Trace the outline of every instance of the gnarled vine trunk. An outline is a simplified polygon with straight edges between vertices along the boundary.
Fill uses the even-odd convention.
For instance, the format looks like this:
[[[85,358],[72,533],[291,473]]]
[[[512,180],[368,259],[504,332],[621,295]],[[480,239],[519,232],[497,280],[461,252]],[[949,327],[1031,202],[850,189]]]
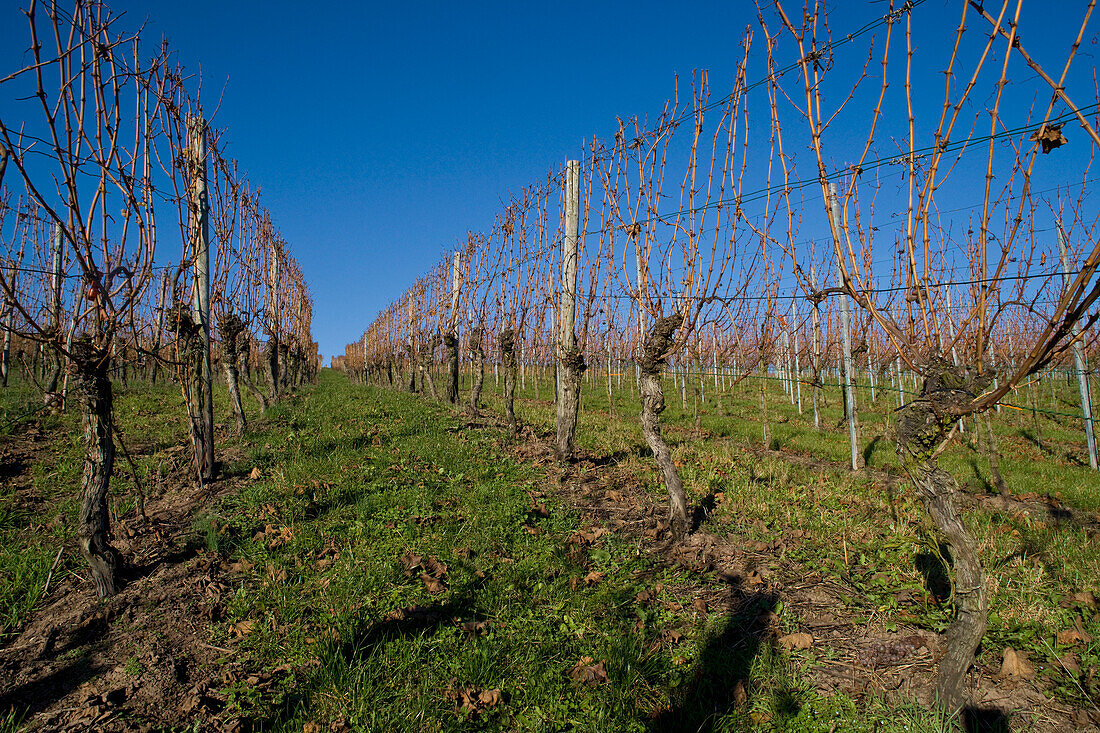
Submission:
[[[513,329],[507,328],[501,332],[498,342],[504,376],[504,392],[505,414],[510,436],[515,437],[518,433],[519,426],[514,410],[514,398],[516,383],[516,371],[517,365],[515,347],[515,334]]]
[[[957,615],[943,637],[944,652],[939,662],[936,691],[939,705],[951,713],[960,709],[967,701],[966,676],[988,623],[988,598],[976,542],[959,515],[955,502],[958,485],[956,479],[937,465],[938,452],[951,436],[952,427],[967,411],[967,407],[992,379],[992,372],[988,370],[979,375],[967,372],[963,367],[950,365],[938,357],[932,357],[921,395],[899,410],[897,416],[897,455],[917,490],[921,500],[949,547],[954,569],[954,596]]]
[[[422,346],[420,352],[420,357],[418,365],[420,373],[422,389],[425,384],[427,385],[429,394],[433,400],[439,400],[431,369],[433,362],[433,356],[436,344],[436,342],[433,338],[430,342]]]
[[[444,335],[443,340],[448,356],[448,378],[446,388],[447,401],[457,406],[459,390],[459,360],[458,337],[452,332]]]
[[[85,454],[81,482],[81,498],[78,540],[81,551],[89,566],[98,599],[103,599],[115,595],[119,588],[117,575],[121,562],[119,552],[110,545],[110,529],[107,497],[113,466],[115,448],[112,436],[113,401],[112,388],[109,378],[109,362],[107,353],[93,346],[89,337],[83,336],[73,342],[70,369],[73,393],[81,408]]]
[[[555,446],[558,461],[567,461],[572,457],[574,440],[579,409],[581,379],[586,369],[585,359],[579,349],[574,348],[565,353],[559,360],[557,374],[558,378],[557,401],[556,441]]]
[[[419,361],[417,349],[410,343],[406,345],[408,353],[409,371],[408,391],[414,394],[417,390],[417,376],[419,372]]]
[[[479,327],[471,331],[468,340],[468,347],[472,357],[473,365],[473,380],[470,397],[469,408],[472,413],[476,413],[479,408],[480,398],[484,382],[484,351],[482,346],[483,332]]]
[[[266,369],[268,381],[271,387],[272,400],[277,401],[280,394],[279,363],[278,354],[278,342],[276,336],[269,336],[268,340],[265,346],[264,357],[264,362]]]
[[[238,435],[243,435],[247,427],[247,422],[240,393],[237,362],[240,349],[240,336],[244,329],[244,323],[234,313],[224,313],[219,320],[223,351],[223,365],[225,370],[228,389],[235,416]]]
[[[173,313],[171,327],[177,338],[179,352],[182,367],[179,374],[180,384],[188,414],[189,432],[192,444],[193,462],[197,474],[201,482],[210,478],[210,471],[204,459],[205,433],[206,427],[202,409],[203,399],[201,382],[203,363],[201,326],[194,321],[188,312],[181,310]]]
[[[691,529],[686,493],[672,458],[670,448],[661,435],[660,414],[665,408],[664,392],[661,382],[661,373],[672,345],[672,336],[684,321],[681,313],[657,318],[645,339],[639,364],[640,372],[639,386],[642,400],[641,423],[643,434],[661,471],[670,501],[670,523],[674,536],[681,537]]]
[[[260,404],[261,412],[266,412],[270,403],[267,398],[259,388],[254,383],[250,374],[250,356],[251,348],[249,340],[245,337],[239,347],[238,362],[238,374],[245,387],[256,400]]]

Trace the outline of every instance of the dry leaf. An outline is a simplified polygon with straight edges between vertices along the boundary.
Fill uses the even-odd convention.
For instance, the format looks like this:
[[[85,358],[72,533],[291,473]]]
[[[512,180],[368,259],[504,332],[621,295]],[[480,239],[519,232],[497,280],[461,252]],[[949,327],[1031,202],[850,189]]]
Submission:
[[[1091,635],[1077,629],[1067,629],[1059,632],[1057,636],[1058,643],[1065,645],[1074,645],[1080,643],[1089,643],[1091,640]]]
[[[494,707],[502,702],[502,694],[500,689],[495,689],[491,690],[485,690],[477,694],[477,699],[480,704],[487,708]]]
[[[608,678],[604,660],[592,665],[593,659],[587,656],[580,659],[569,672],[570,677],[577,682],[594,686],[606,682]]]
[[[696,614],[701,615],[706,615],[708,612],[708,607],[706,602],[702,599],[696,599],[693,604],[693,609]]]
[[[254,620],[245,620],[239,622],[232,627],[231,628],[231,634],[239,638],[248,635],[254,631],[256,623]]]
[[[1036,142],[1040,142],[1043,154],[1047,154],[1052,150],[1066,144],[1068,141],[1061,132],[1063,124],[1047,124],[1041,131],[1037,130],[1029,137],[1029,141]]]
[[[604,580],[606,576],[606,573],[596,571],[592,571],[585,576],[584,581],[587,585],[593,586],[598,584]]]
[[[813,638],[810,634],[803,632],[788,634],[783,636],[778,639],[779,644],[788,650],[797,649],[808,649],[812,647],[813,643]]]
[[[261,477],[261,473],[259,467],[254,467],[251,472],[249,476],[250,480],[259,480]]]
[[[464,631],[472,635],[480,635],[488,632],[490,625],[489,621],[468,621],[460,623],[460,628]]]
[[[1081,668],[1078,659],[1074,653],[1070,652],[1062,656],[1059,660],[1060,664],[1067,670],[1075,674],[1081,674]]]
[[[421,573],[420,577],[428,592],[432,594],[442,594],[448,589],[444,582],[425,573]]]
[[[1026,679],[1033,679],[1036,673],[1025,654],[1009,647],[1004,650],[1002,666],[998,676],[1005,677],[1010,677]]]
[[[733,695],[735,706],[740,707],[745,705],[747,701],[747,692],[743,681],[739,680],[735,686]]]

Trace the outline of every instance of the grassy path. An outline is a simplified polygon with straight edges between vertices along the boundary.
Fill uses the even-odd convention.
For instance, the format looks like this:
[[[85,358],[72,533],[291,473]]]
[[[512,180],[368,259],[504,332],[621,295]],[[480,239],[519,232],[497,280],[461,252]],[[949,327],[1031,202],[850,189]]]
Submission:
[[[178,393],[141,387],[120,395],[118,416],[140,472],[154,492],[152,527],[134,521],[133,488],[125,473],[117,477],[112,504],[118,545],[144,566],[120,596],[101,606],[91,603],[78,557],[66,552],[57,568],[61,584],[43,598],[41,582],[59,546],[70,547],[80,454],[71,416],[44,421],[3,448],[14,473],[0,513],[0,590],[9,645],[0,649],[0,672],[13,674],[11,699],[25,707],[0,708],[0,731],[92,721],[104,731],[179,724],[174,730],[371,731],[958,731],[964,727],[922,707],[934,664],[937,636],[951,617],[950,588],[932,584],[939,562],[921,507],[904,490],[783,450],[763,451],[747,439],[753,420],[709,415],[700,434],[672,415],[668,431],[694,505],[706,508],[702,529],[683,545],[669,545],[661,534],[664,494],[630,412],[618,406],[615,419],[589,405],[581,414],[582,459],[563,470],[551,459],[544,432],[552,418],[545,402],[523,400],[519,417],[537,427],[510,443],[489,417],[472,426],[445,406],[405,393],[349,383],[340,373],[323,370],[320,380],[256,418],[245,439],[225,439],[223,476],[207,494],[193,486],[178,413]],[[1100,554],[1090,526],[1028,514],[1028,505],[1002,509],[975,504],[967,513],[992,578],[993,612],[974,677],[976,698],[1009,711],[1008,726],[1044,732],[1088,724],[1100,651],[1100,624],[1092,591],[1100,587]],[[1001,652],[1010,645],[1028,655],[1038,679],[999,678]],[[69,680],[46,701],[36,691],[54,679]],[[84,638],[71,620],[106,628]],[[37,638],[57,623],[57,643]],[[828,452],[836,437],[826,433],[819,448]]]
[[[729,594],[728,579],[712,571],[691,572],[662,565],[628,536],[597,532],[541,490],[545,474],[513,460],[501,449],[498,431],[465,428],[460,417],[414,396],[350,384],[327,370],[311,394],[276,407],[253,457],[261,477],[198,522],[209,548],[225,557],[234,591],[225,595],[223,636],[213,642],[246,654],[263,673],[239,673],[225,694],[231,708],[250,716],[268,710],[264,728],[292,730],[562,730],[833,730],[840,719],[847,730],[936,729],[935,720],[913,706],[887,708],[879,700],[859,708],[844,695],[821,698],[798,673],[800,661],[773,647],[768,623],[776,623],[777,596],[763,592]]]

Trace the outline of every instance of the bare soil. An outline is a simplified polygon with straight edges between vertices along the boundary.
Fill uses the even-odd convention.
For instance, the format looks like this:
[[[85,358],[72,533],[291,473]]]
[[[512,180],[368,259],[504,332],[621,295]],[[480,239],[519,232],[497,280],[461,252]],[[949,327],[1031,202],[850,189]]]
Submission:
[[[147,521],[131,515],[115,523],[113,542],[125,557],[124,586],[118,596],[97,603],[91,583],[74,572],[52,577],[49,592],[16,637],[0,650],[0,710],[25,710],[24,724],[31,730],[70,731],[141,731],[185,729],[198,720],[200,730],[240,730],[246,722],[220,716],[224,703],[215,692],[233,679],[247,673],[237,664],[214,663],[233,651],[212,646],[210,625],[220,617],[222,595],[229,587],[221,580],[227,569],[213,556],[201,550],[192,533],[193,516],[247,479],[228,476],[204,487],[196,484],[185,457],[180,468],[154,489],[146,504]],[[5,440],[0,450],[0,464],[23,504],[40,503],[27,474],[32,464],[55,458],[35,427]],[[120,454],[115,471],[128,470]]]

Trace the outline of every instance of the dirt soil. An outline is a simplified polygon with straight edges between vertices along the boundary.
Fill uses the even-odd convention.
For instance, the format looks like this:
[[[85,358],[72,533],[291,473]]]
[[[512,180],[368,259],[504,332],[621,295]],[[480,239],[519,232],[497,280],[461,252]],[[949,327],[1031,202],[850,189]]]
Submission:
[[[934,632],[899,624],[895,632],[888,632],[879,624],[860,621],[841,598],[859,598],[857,591],[785,557],[784,550],[801,541],[800,531],[784,533],[767,542],[739,538],[707,523],[680,541],[670,536],[667,502],[656,507],[636,471],[625,463],[579,450],[571,464],[562,467],[555,458],[553,433],[539,433],[525,425],[517,441],[505,447],[517,458],[545,469],[547,494],[578,511],[584,525],[578,542],[591,541],[605,531],[628,535],[663,565],[713,573],[719,583],[688,582],[678,593],[694,595],[696,608],[725,608],[745,625],[737,639],[753,634],[759,643],[832,652],[816,654],[811,666],[812,683],[823,696],[842,692],[856,700],[870,696],[932,706],[935,672],[941,640]],[[1033,680],[1000,676],[1000,665],[972,669],[970,679],[972,706],[964,713],[967,731],[1029,730],[1043,733],[1070,730],[1100,731],[1100,711],[1080,710],[1057,702]],[[1063,519],[1094,526],[1096,517],[1070,513],[1049,497],[1028,496],[1014,499],[969,496],[968,501]],[[783,612],[799,619],[800,635],[781,635],[778,616],[769,612],[746,617],[744,609],[760,606],[760,599],[782,600]],[[837,466],[806,456],[770,450],[768,454],[818,469],[837,470]],[[895,483],[900,477],[888,471],[877,471],[876,479]],[[753,694],[750,688],[734,697],[742,705]]]
[[[146,504],[147,521],[131,515],[114,524],[114,544],[125,558],[123,590],[115,597],[97,604],[91,582],[75,573],[53,576],[47,596],[16,637],[0,650],[0,711],[16,708],[28,711],[23,722],[31,730],[70,731],[143,731],[184,729],[201,720],[200,730],[236,731],[247,727],[246,722],[220,715],[224,706],[216,691],[235,679],[244,679],[248,672],[238,664],[214,663],[233,651],[210,645],[210,625],[222,614],[221,598],[229,586],[221,580],[228,571],[217,559],[201,550],[191,532],[194,513],[235,489],[247,478],[229,476],[201,488],[190,471],[185,448],[179,448],[178,469],[153,491]],[[6,439],[0,447],[0,462],[22,503],[37,503],[29,477],[30,465],[54,458],[34,428]],[[120,454],[115,471],[129,470]]]

